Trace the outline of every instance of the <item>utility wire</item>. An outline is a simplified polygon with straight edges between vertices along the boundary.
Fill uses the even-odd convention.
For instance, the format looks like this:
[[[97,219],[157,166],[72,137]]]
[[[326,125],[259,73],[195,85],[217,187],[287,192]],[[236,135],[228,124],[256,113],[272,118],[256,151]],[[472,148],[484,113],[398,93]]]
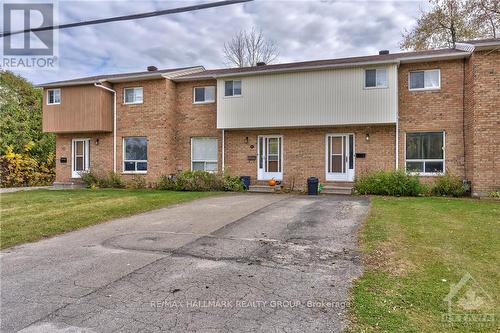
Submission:
[[[247,2],[254,0],[226,0],[222,1],[202,4],[157,11],[115,17],[78,22],[53,26],[40,27],[11,32],[9,31],[0,33],[0,37],[4,37],[12,35],[25,33],[69,28],[81,26],[100,24],[105,23],[118,21],[122,21],[146,18],[158,16],[198,10],[229,5]]]

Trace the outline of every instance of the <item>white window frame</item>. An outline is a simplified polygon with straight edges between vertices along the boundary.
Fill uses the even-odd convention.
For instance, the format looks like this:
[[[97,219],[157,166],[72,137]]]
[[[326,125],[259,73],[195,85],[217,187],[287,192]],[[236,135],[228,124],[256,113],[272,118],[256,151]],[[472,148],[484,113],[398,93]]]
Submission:
[[[388,73],[387,68],[383,67],[379,67],[375,68],[365,68],[363,72],[364,76],[363,78],[364,82],[364,89],[384,89],[388,88]],[[374,70],[376,71],[376,75],[375,82],[377,85],[377,77],[378,71],[383,70],[385,71],[386,75],[386,81],[385,85],[378,86],[378,85],[371,87],[366,86],[366,71],[368,71],[369,70]]]
[[[408,73],[408,87],[409,91],[425,91],[440,90],[441,88],[441,79],[440,70],[438,67],[437,69],[421,70],[413,70]],[[424,87],[422,88],[411,88],[411,75],[412,73],[416,73],[418,72],[424,72]],[[438,73],[438,86],[436,87],[425,87],[425,73],[431,72],[435,72],[436,70]]]
[[[214,86],[196,86],[198,87],[193,87],[193,104],[205,104],[214,103],[216,98],[216,87]],[[213,100],[206,100],[206,99],[203,101],[196,101],[196,89],[199,89],[202,88],[206,90],[208,88],[213,88],[214,90],[214,96]],[[206,94],[204,97],[206,98]]]
[[[123,90],[123,104],[129,105],[134,104],[142,104],[144,100],[144,90],[142,86],[139,86],[135,87],[125,87]],[[126,91],[132,89],[134,90],[134,101],[132,102],[126,102]],[[141,89],[142,91],[142,100],[140,101],[135,101],[135,89]]]
[[[73,138],[71,145],[71,178],[81,178],[82,174],[88,172],[90,169],[90,138]],[[84,151],[83,156],[84,170],[78,171],[75,170],[76,164],[76,156],[77,158],[75,146],[76,142],[85,142],[83,147]]]
[[[413,131],[405,132],[404,139],[404,152],[405,164],[404,162],[405,171],[413,175],[424,176],[436,176],[443,175],[446,171],[446,132],[438,130],[432,131],[434,130],[426,130],[424,131]],[[407,134],[418,133],[437,133],[441,132],[443,136],[443,159],[407,159],[407,151],[406,147],[407,139]],[[443,172],[425,172],[425,162],[443,162]],[[423,172],[408,171],[406,166],[407,162],[423,162]]]
[[[61,89],[59,88],[55,88],[57,89],[48,89],[47,92],[47,105],[57,105],[61,103]],[[59,101],[57,102],[50,102],[50,92],[54,92],[54,94],[57,90],[59,94]]]
[[[242,80],[225,80],[224,83],[224,97],[227,98],[235,98],[240,97],[242,96],[243,88],[243,82]],[[233,94],[231,95],[226,95],[226,90],[225,88],[226,82],[230,82],[231,81],[233,82],[233,88],[232,90]],[[241,91],[239,95],[234,94],[234,83],[235,81],[239,81],[240,83],[240,89]]]
[[[191,171],[194,171],[193,164],[194,163],[204,163],[204,167],[203,171],[217,173],[219,168],[218,163],[219,146],[218,145],[218,138],[214,137],[192,137],[191,140],[191,161],[190,165],[191,167]],[[193,140],[196,139],[215,139],[217,148],[217,159],[215,160],[193,160]],[[216,163],[217,165],[216,170],[206,170],[206,163]]]
[[[123,137],[122,142],[122,173],[127,174],[147,174],[147,173],[149,169],[149,163],[147,159],[145,160],[130,160],[126,159],[126,147],[125,140],[131,138],[145,138],[146,140],[146,150],[148,150],[149,141],[146,136],[126,136],[128,137]],[[125,162],[135,162],[135,171],[129,170],[125,170]],[[147,164],[147,170],[137,170],[137,163],[139,162],[146,162]]]

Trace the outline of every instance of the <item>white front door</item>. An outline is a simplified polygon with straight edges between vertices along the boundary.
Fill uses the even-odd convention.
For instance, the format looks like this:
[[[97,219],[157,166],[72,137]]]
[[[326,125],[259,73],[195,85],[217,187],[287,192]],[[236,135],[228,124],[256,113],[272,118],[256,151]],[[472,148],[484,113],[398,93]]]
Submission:
[[[258,180],[270,180],[268,179],[282,180],[283,176],[283,140],[282,136],[276,135],[270,135],[266,136],[258,136]]]
[[[72,178],[80,178],[82,173],[89,170],[90,164],[89,154],[90,144],[90,139],[72,139]]]
[[[355,152],[354,145],[354,134],[330,134],[326,136],[326,181],[353,181],[354,177],[354,173],[355,161],[354,156]]]

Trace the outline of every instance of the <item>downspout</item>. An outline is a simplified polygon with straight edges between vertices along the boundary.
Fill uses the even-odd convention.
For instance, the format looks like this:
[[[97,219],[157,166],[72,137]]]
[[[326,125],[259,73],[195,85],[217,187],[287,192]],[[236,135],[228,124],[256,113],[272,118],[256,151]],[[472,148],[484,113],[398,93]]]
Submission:
[[[222,170],[223,174],[225,170],[225,131],[226,130],[222,129]]]
[[[113,93],[113,172],[116,173],[116,126],[117,122],[116,111],[116,91],[103,85],[102,86],[102,82],[95,82],[94,84],[96,87],[104,89]]]
[[[396,125],[395,150],[395,169],[398,170],[399,168],[399,100],[398,79],[399,71],[398,71],[400,63],[398,62],[396,66],[395,75],[395,97]]]

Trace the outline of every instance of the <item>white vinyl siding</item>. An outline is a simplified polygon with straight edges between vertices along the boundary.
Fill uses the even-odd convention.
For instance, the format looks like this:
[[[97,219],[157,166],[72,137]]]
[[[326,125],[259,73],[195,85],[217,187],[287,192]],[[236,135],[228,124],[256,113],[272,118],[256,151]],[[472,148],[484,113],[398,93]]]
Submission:
[[[215,102],[215,86],[207,86],[203,87],[195,87],[193,90],[193,103],[196,104],[211,103]]]
[[[60,89],[48,89],[47,92],[47,105],[51,105],[60,104],[61,100],[61,98]]]
[[[133,87],[129,88],[124,88],[124,104],[138,104],[143,103],[143,87]]]
[[[217,171],[218,147],[217,139],[215,138],[201,137],[191,138],[191,170],[201,170],[213,172]]]
[[[409,74],[409,90],[435,90],[440,89],[440,69],[434,69],[432,70],[425,70],[411,71]]]
[[[391,124],[396,122],[397,92],[397,69],[394,64],[386,67],[388,89],[364,89],[365,69],[361,67],[312,71],[248,76],[240,77],[245,94],[240,98],[225,98],[218,93],[217,100],[217,125],[219,129],[244,128],[261,128],[315,126],[333,126],[355,124]],[[218,91],[224,90],[226,81],[218,79]]]

